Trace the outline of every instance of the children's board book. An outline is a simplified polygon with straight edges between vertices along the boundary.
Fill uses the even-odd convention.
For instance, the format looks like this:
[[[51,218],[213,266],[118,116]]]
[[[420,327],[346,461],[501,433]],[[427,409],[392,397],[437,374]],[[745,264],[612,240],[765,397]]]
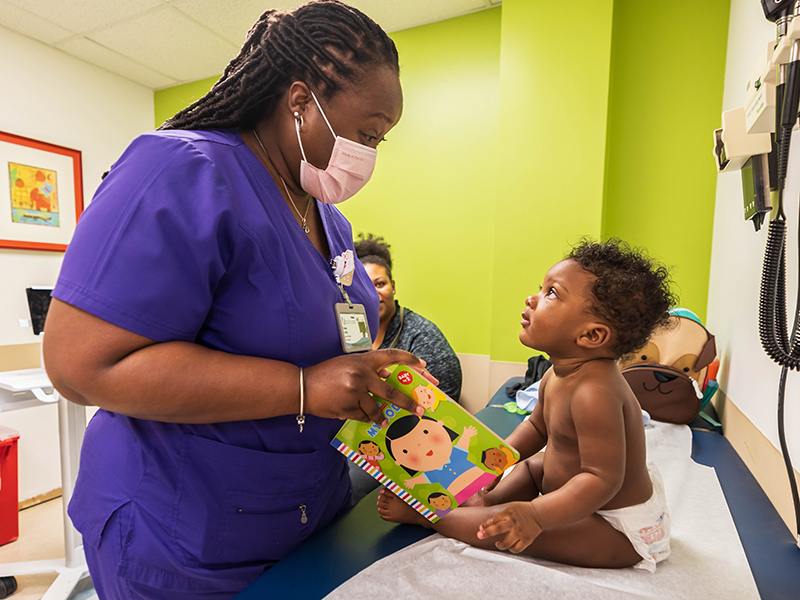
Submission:
[[[422,376],[406,365],[398,365],[386,382],[413,399],[425,408],[424,416],[419,417],[384,400],[375,397],[389,423],[384,429],[375,424],[348,420],[331,442],[339,451],[433,523],[500,476],[509,467],[519,460],[519,454],[492,431]]]

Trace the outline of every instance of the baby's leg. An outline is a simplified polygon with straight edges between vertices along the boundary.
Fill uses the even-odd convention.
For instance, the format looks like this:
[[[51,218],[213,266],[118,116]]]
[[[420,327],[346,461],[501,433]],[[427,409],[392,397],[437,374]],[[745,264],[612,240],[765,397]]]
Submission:
[[[624,535],[615,529],[599,515],[594,514],[570,525],[543,532],[524,550],[523,554],[571,565],[600,568],[612,568],[629,567],[639,562],[641,558]],[[497,550],[495,543],[501,540],[501,536],[485,539],[478,539],[477,534],[480,525],[497,513],[505,509],[505,505],[469,506],[458,507],[433,524],[394,494],[384,488],[380,490],[377,503],[381,517],[392,522],[415,524],[434,529],[441,534],[484,549]]]
[[[555,529],[542,532],[523,552],[523,554],[570,565],[597,568],[618,568],[631,566],[639,562],[641,558],[625,535],[615,529],[599,515],[594,514],[578,522]],[[495,543],[501,540],[503,535],[481,540],[477,536],[479,525],[505,508],[504,504],[487,507],[459,507],[438,521],[433,527],[439,533],[484,549],[497,550]]]
[[[499,482],[494,489],[487,493],[483,494],[483,506],[501,504],[514,501],[529,501],[539,496],[542,488],[543,472],[543,454],[539,453],[517,464],[506,477]]]

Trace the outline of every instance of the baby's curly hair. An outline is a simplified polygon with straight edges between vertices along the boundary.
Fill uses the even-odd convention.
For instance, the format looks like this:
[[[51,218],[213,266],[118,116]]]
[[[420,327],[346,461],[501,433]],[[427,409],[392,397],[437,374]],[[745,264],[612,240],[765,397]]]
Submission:
[[[617,359],[644,346],[655,330],[668,325],[670,307],[677,305],[677,299],[670,289],[670,274],[665,266],[648,257],[643,250],[632,248],[622,240],[613,238],[603,243],[584,238],[564,258],[574,260],[585,270],[597,278],[592,287],[591,311],[613,328],[616,334],[616,341],[613,349]]]
[[[366,235],[359,233],[358,238],[354,243],[354,248],[356,255],[361,262],[365,264],[375,264],[383,267],[386,271],[389,280],[392,280],[392,261],[390,249],[390,244],[386,243],[382,236],[375,236],[371,233]]]

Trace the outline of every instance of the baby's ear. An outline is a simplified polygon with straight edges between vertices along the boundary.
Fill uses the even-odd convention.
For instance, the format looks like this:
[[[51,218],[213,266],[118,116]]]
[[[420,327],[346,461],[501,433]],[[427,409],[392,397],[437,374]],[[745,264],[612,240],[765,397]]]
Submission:
[[[611,338],[611,332],[610,327],[600,322],[589,323],[587,328],[582,331],[577,341],[579,346],[589,349],[598,349],[603,347],[609,343]]]

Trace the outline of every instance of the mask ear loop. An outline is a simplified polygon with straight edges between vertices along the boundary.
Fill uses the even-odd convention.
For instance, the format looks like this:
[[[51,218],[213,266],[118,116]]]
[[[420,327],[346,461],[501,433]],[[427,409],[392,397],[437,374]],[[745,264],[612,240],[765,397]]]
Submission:
[[[297,137],[302,156],[304,161],[308,162],[306,157],[300,135],[300,129],[301,125],[302,117],[299,113],[295,112],[295,122]]]
[[[310,92],[320,112],[328,127],[335,139],[337,137],[324,112],[322,108],[313,91],[309,89]]]

